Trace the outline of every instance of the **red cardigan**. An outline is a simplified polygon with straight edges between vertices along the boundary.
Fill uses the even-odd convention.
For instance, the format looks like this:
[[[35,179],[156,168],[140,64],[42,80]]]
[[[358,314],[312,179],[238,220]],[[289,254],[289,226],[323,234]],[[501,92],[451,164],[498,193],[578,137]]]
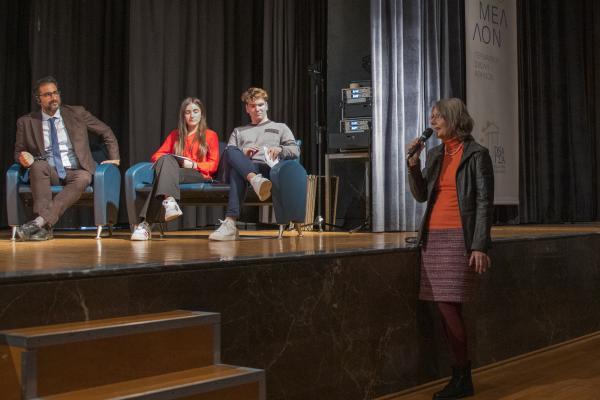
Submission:
[[[219,142],[217,134],[213,130],[207,129],[205,133],[207,146],[207,152],[203,160],[199,160],[197,157],[199,143],[193,141],[194,135],[189,135],[186,139],[186,143],[183,156],[190,158],[197,164],[197,169],[205,178],[212,178],[217,170],[219,162]],[[159,149],[151,156],[151,161],[156,162],[162,156],[166,154],[175,154],[175,144],[177,143],[179,134],[178,129],[174,129],[167,137]]]

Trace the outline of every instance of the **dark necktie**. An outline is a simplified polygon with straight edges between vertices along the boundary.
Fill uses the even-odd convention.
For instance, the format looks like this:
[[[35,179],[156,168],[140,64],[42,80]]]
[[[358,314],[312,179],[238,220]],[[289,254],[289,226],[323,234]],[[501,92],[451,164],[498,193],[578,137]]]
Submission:
[[[66,176],[66,172],[63,164],[59,147],[58,136],[54,121],[58,119],[55,117],[51,117],[49,120],[50,127],[51,147],[54,164],[60,179],[64,179]]]

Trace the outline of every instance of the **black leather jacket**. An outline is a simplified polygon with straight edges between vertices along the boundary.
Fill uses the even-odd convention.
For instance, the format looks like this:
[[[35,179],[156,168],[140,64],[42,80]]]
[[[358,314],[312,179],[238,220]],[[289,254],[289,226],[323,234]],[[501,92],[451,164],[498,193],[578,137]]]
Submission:
[[[494,178],[492,162],[488,150],[470,138],[464,141],[464,151],[456,175],[456,181],[458,201],[466,249],[486,252],[491,246],[491,229],[493,214],[494,184]],[[424,230],[434,203],[434,189],[440,173],[444,154],[444,144],[435,147],[428,152],[425,168],[421,171],[419,165],[408,167],[410,190],[417,201],[421,202],[428,201],[427,207],[421,223],[418,236],[418,244],[421,244]]]

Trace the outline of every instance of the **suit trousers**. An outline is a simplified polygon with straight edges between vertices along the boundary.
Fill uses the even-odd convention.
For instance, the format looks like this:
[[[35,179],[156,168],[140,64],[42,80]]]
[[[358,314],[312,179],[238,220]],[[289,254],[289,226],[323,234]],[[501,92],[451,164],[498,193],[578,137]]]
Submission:
[[[199,171],[191,168],[181,168],[176,158],[169,155],[164,155],[157,160],[153,166],[155,174],[152,189],[143,206],[140,212],[140,220],[145,220],[150,223],[160,222],[165,218],[160,218],[163,210],[162,200],[167,197],[171,196],[180,201],[180,189],[179,184],[184,183],[196,183],[208,181]]]
[[[65,178],[61,180],[58,176],[56,169],[45,160],[38,160],[33,163],[29,169],[29,177],[33,200],[33,212],[42,217],[49,226],[53,226],[69,207],[79,200],[86,187],[90,185],[92,181],[92,174],[83,169],[67,169]],[[53,199],[51,189],[51,185],[63,185],[64,187],[62,191],[56,194]]]
[[[224,178],[225,182],[230,184],[230,189],[227,209],[225,217],[239,218],[241,206],[246,195],[248,185],[247,176],[250,173],[260,174],[267,179],[270,177],[270,168],[267,164],[253,161],[249,158],[238,148],[234,146],[228,146],[223,154]]]

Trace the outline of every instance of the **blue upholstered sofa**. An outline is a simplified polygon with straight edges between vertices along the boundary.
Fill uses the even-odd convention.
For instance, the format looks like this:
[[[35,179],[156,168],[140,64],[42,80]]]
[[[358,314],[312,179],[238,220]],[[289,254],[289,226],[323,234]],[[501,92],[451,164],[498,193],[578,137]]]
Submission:
[[[300,224],[304,222],[306,209],[307,173],[300,163],[296,160],[282,160],[272,168],[270,175],[273,185],[271,198],[263,202],[259,200],[252,189],[247,190],[247,195],[244,205],[273,205],[276,221],[279,226],[279,237],[281,238],[286,225],[293,223],[301,236]],[[125,191],[128,219],[132,229],[139,221],[139,214],[144,202],[151,190],[154,174],[151,162],[140,162],[128,169],[125,174]],[[230,185],[216,181],[212,182],[181,184],[181,198],[179,204],[184,205],[227,205]],[[221,155],[225,148],[225,143],[220,143]],[[222,176],[222,166],[219,165],[218,177]]]
[[[120,187],[121,177],[119,169],[114,164],[99,164],[96,169],[91,186],[87,187],[82,196],[75,205],[93,206],[94,210],[94,222],[97,228],[96,238],[100,239],[103,227],[108,225],[109,235],[112,234],[112,227],[117,221],[120,196]],[[12,228],[12,239],[15,240],[16,228],[27,221],[26,207],[32,208],[32,196],[28,178],[28,172],[15,162],[8,170],[6,174],[7,209],[8,223]],[[55,194],[63,190],[63,185],[51,186],[51,191]]]

